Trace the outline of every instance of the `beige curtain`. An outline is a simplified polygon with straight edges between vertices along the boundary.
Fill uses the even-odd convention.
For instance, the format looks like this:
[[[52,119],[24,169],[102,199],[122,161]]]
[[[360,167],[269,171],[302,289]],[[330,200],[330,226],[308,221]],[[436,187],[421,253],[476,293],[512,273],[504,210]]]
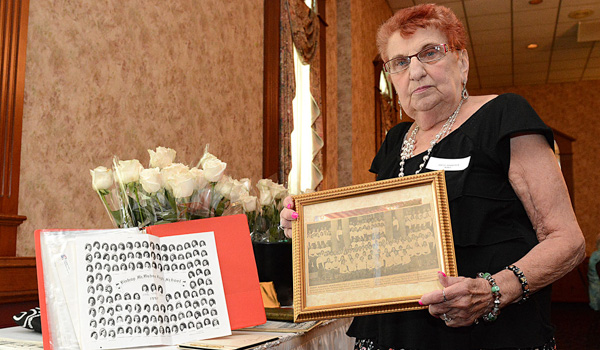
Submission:
[[[280,27],[280,125],[279,136],[280,140],[279,163],[279,177],[287,187],[288,177],[292,166],[291,161],[291,145],[290,136],[293,129],[293,121],[292,102],[296,94],[295,88],[293,47],[296,47],[304,64],[310,64],[310,89],[313,100],[312,113],[313,147],[313,189],[316,190],[323,178],[322,171],[323,123],[321,114],[322,102],[320,78],[319,44],[319,19],[316,13],[301,0],[281,0]]]

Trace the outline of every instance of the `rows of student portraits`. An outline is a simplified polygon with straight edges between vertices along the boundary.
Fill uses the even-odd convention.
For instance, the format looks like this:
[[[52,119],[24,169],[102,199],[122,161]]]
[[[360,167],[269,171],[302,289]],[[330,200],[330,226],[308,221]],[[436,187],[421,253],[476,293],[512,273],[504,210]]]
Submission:
[[[438,267],[437,243],[430,203],[415,206],[357,216],[341,218],[308,224],[306,240],[308,259],[308,271],[309,283],[314,286],[318,285],[350,281],[408,273]]]
[[[214,296],[215,292],[211,275],[211,268],[203,240],[193,240],[182,244],[154,244],[154,242],[140,241],[121,243],[103,243],[96,241],[85,245],[87,297],[89,320],[90,338],[94,340],[112,339],[122,336],[159,336],[179,333],[188,330],[198,330],[219,325],[217,300]],[[146,278],[149,282],[141,284],[134,282],[135,289],[125,287],[124,278],[132,275],[133,270],[140,273],[174,271],[180,276],[187,276],[184,287],[171,293],[166,291],[162,284],[153,282],[153,278]]]

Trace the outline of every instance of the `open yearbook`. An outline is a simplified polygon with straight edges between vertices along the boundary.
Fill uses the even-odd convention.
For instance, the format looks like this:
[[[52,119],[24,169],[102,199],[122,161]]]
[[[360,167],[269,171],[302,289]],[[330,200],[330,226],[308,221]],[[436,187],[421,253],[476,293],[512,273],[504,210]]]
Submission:
[[[233,329],[261,324],[266,321],[246,218],[239,215],[148,227],[145,231],[136,228],[100,230],[36,230],[36,249],[44,346],[49,349],[107,349],[176,344],[229,335]]]

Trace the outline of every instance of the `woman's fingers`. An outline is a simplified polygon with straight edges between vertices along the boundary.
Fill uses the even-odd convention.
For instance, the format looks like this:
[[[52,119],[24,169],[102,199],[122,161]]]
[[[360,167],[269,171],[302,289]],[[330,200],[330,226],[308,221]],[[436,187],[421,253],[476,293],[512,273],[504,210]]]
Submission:
[[[441,290],[436,290],[426,294],[424,294],[420,300],[420,305],[429,305],[441,303],[446,302],[454,297],[454,295],[450,296],[449,294],[448,287],[461,282],[465,280],[465,277],[453,277],[447,276],[443,271],[438,271],[438,278],[441,284],[444,288]],[[451,289],[449,293],[454,293]]]
[[[463,277],[454,277],[440,276],[440,283],[446,286],[441,290],[437,290],[423,295],[420,301],[421,305],[429,305],[429,313],[435,317],[440,318],[445,321],[448,326],[453,327],[471,326],[477,318],[484,314],[491,304],[493,299],[488,285],[485,280],[467,278]]]
[[[284,207],[280,214],[280,225],[284,230],[285,236],[292,239],[292,222],[298,218],[298,213],[293,210],[294,206],[293,200],[291,196],[289,196],[284,199],[283,203]]]
[[[288,196],[284,198],[283,203],[283,207],[289,209],[294,209],[294,202],[292,197],[290,196]]]

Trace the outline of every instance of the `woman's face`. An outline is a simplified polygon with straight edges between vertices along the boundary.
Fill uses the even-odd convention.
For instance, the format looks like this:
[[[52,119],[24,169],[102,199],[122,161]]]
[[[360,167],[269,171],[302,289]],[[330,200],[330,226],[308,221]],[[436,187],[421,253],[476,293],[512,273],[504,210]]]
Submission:
[[[466,51],[449,51],[441,60],[431,63],[422,63],[416,57],[412,58],[409,66],[406,70],[390,75],[391,79],[396,90],[403,108],[409,116],[415,117],[420,113],[434,112],[438,114],[443,113],[446,118],[453,112],[460,98],[463,82],[466,81],[469,66]],[[387,51],[389,59],[399,56],[407,56],[416,54],[428,46],[443,44],[448,44],[448,40],[441,32],[434,28],[429,27],[424,29],[420,28],[411,36],[407,38],[401,37],[399,30],[392,35],[387,44]]]

